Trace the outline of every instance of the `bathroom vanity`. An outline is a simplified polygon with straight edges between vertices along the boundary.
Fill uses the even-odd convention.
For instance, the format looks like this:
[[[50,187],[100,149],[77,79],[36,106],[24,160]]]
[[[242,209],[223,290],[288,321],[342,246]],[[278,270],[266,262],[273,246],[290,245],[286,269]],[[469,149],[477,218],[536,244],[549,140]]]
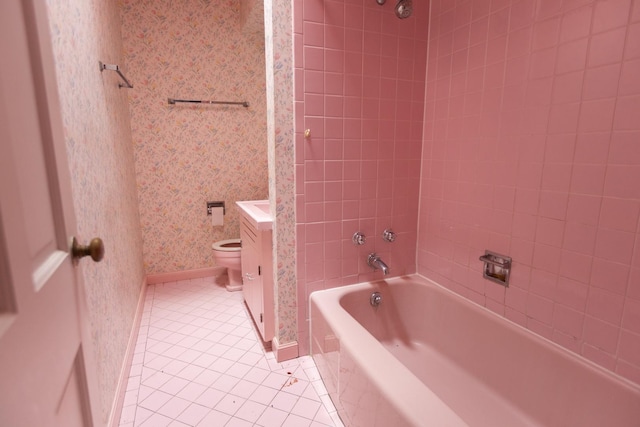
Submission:
[[[242,243],[241,256],[243,287],[243,294],[246,304],[263,340],[267,342],[273,340],[275,329],[274,293],[272,255],[272,217],[270,213],[268,199],[258,201],[247,201],[235,202],[240,208],[241,218],[240,235]]]

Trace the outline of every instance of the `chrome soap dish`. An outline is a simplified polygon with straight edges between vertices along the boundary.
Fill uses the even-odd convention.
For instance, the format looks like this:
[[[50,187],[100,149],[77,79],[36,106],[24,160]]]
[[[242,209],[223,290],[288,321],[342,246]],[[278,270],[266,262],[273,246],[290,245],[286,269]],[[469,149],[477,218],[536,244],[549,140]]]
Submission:
[[[484,263],[483,270],[483,277],[487,279],[500,284],[508,288],[512,259],[513,258],[486,250],[485,251],[485,255],[479,257],[479,260]]]

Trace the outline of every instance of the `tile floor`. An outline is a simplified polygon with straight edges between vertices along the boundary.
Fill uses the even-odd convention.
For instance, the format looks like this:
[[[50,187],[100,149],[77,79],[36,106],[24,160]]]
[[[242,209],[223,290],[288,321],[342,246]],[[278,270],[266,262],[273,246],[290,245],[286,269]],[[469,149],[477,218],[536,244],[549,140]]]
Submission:
[[[252,323],[240,292],[229,292],[212,277],[149,286],[120,421],[120,427],[146,426],[153,427],[202,426],[211,427],[262,426],[266,427],[285,426],[343,426],[329,397],[311,357],[307,356],[277,364],[272,352],[264,348]]]

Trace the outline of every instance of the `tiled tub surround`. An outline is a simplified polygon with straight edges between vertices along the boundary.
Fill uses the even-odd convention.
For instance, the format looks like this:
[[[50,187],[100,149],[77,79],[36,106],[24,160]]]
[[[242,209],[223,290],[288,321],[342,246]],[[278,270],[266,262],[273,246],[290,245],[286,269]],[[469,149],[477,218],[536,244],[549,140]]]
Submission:
[[[395,1],[388,1],[382,7],[374,0],[295,0],[294,17],[296,185],[296,266],[298,285],[298,340],[304,352],[308,347],[308,296],[312,291],[370,280],[378,276],[366,263],[367,254],[376,251],[389,266],[391,276],[415,272],[415,256],[425,86],[428,24],[428,1],[414,1],[413,17],[401,21],[394,14]],[[381,235],[386,228],[392,228],[399,235],[394,243],[383,242]],[[368,237],[365,245],[357,247],[352,244],[351,237],[358,230]],[[308,128],[312,135],[305,140],[303,134]]]
[[[330,395],[346,425],[363,426],[530,426],[563,427],[636,426],[640,417],[640,387],[569,351],[418,275],[413,275],[370,283],[364,283],[317,292],[311,295],[311,330],[312,354]],[[373,291],[381,294],[381,302],[375,307],[369,302]]]
[[[269,427],[286,426],[342,426],[311,357],[307,356],[278,364],[272,353],[263,348],[244,305],[241,292],[228,292],[223,286],[216,284],[216,278],[210,277],[148,286],[133,362],[131,368],[120,423],[121,427],[145,426],[152,427],[173,426],[228,427],[259,426]]]
[[[418,272],[501,315],[633,381],[640,384],[640,144],[640,2],[627,0],[481,0],[463,1],[433,0],[431,13],[418,248]],[[482,279],[480,256],[487,249],[513,257],[510,285],[507,289]]]

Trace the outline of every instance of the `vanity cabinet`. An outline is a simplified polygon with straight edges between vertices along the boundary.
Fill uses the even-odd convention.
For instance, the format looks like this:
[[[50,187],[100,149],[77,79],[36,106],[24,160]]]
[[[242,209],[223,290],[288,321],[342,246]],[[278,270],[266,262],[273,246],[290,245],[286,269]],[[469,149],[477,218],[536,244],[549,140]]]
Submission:
[[[274,337],[275,327],[275,318],[272,255],[272,230],[258,228],[246,215],[241,215],[241,238],[242,244],[241,257],[243,284],[243,296],[256,326],[265,342],[271,341]]]

